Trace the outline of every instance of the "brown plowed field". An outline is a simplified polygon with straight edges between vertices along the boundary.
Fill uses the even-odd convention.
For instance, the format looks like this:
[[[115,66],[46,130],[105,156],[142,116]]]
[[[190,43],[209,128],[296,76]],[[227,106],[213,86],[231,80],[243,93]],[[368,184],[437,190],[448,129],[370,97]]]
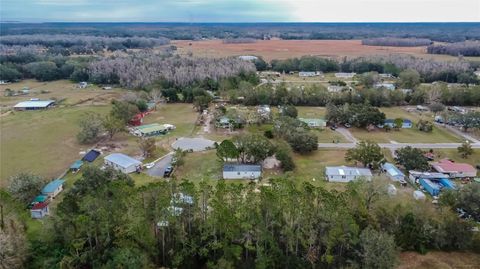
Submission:
[[[299,57],[306,55],[310,55],[328,57],[353,57],[373,55],[402,54],[408,54],[425,57],[439,57],[426,54],[426,47],[398,47],[376,46],[366,46],[362,45],[360,40],[260,40],[254,43],[232,44],[225,44],[220,40],[211,40],[197,41],[182,40],[172,42],[177,48],[179,54],[186,54],[190,52],[195,56],[200,57],[220,57],[246,55],[251,55],[262,56],[265,60],[280,59]],[[446,56],[449,59],[454,57]]]

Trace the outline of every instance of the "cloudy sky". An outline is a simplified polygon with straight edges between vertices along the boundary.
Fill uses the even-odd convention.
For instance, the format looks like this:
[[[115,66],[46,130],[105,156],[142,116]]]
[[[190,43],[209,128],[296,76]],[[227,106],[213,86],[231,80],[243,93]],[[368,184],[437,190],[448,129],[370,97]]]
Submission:
[[[463,22],[480,22],[480,0],[0,0],[0,15],[2,21],[12,20],[27,21],[134,21],[157,22],[417,22],[421,21],[430,22],[446,22],[450,21]]]

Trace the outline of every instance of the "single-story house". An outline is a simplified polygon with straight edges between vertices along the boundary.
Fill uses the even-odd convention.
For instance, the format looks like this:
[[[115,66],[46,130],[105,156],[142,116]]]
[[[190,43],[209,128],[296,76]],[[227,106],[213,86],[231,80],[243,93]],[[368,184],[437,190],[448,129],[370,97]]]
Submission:
[[[411,170],[409,172],[409,179],[413,184],[418,183],[421,178],[428,179],[436,179],[446,178],[450,177],[446,174],[434,172],[423,172]]]
[[[48,215],[49,211],[49,208],[47,203],[45,202],[40,202],[33,205],[34,206],[30,209],[31,215],[31,217],[35,219],[40,219]]]
[[[405,174],[397,168],[394,164],[390,163],[384,163],[382,166],[383,172],[384,170],[386,174],[391,180],[398,181],[404,181],[405,179]]]
[[[431,165],[434,170],[440,173],[448,174],[450,178],[457,178],[472,177],[472,178],[476,176],[477,172],[476,168],[469,164],[465,163],[457,163],[447,159],[443,159],[438,162],[432,163]]]
[[[357,73],[353,73],[337,72],[339,73],[335,73],[335,77],[340,78],[353,78],[356,74]]]
[[[42,194],[52,198],[56,197],[63,189],[63,185],[65,181],[66,180],[59,179],[55,179],[46,185],[41,191]]]
[[[261,177],[262,169],[261,165],[257,165],[237,164],[224,164],[223,169],[223,178],[226,179],[257,179]]]
[[[380,78],[394,78],[394,76],[392,74],[388,73],[381,73],[379,74]]]
[[[342,166],[327,166],[325,172],[327,181],[336,182],[348,182],[357,179],[364,178],[367,180],[371,180],[372,176],[373,176],[369,168],[362,168]]]
[[[329,85],[327,88],[327,91],[330,92],[336,93],[339,92],[343,91],[344,87],[344,86],[333,85]]]
[[[109,166],[117,170],[127,174],[130,173],[138,171],[142,168],[142,162],[139,161],[127,155],[120,153],[112,153],[104,158],[104,162],[106,166]]]
[[[84,161],[90,162],[90,163],[94,161],[101,153],[100,151],[93,149],[89,151],[82,159]]]
[[[29,101],[25,101],[17,103],[14,107],[15,110],[35,110],[46,109],[53,106],[55,103],[55,101],[53,100],[31,100]]]
[[[247,55],[241,55],[243,56],[238,56],[239,59],[246,61],[254,61],[258,59],[258,57],[257,56]]]
[[[152,123],[154,124],[143,125],[136,127],[133,133],[137,136],[146,137],[161,135],[166,134],[168,131],[166,127],[164,125],[156,123]]]
[[[326,127],[326,122],[324,119],[316,118],[297,118],[301,121],[305,123],[311,128],[322,128]]]
[[[395,120],[393,119],[386,119],[383,125],[378,125],[379,128],[383,128],[386,125],[390,126],[392,129],[395,125]],[[403,119],[402,125],[401,128],[412,128],[413,126],[413,122],[411,120],[407,119]]]
[[[82,165],[83,165],[83,161],[82,160],[78,160],[76,161],[70,166],[70,170],[73,172],[75,172],[79,171]]]
[[[395,85],[392,83],[376,83],[375,85],[374,83],[374,88],[378,89],[383,88],[390,90],[395,90]]]
[[[323,74],[323,72],[318,71],[314,72],[316,71],[300,71],[299,73],[299,77],[307,77],[322,76]]]

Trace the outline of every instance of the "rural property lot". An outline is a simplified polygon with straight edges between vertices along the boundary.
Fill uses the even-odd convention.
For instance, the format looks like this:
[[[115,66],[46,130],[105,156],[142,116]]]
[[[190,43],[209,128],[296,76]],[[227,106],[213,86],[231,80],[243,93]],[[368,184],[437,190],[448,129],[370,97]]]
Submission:
[[[224,44],[222,40],[208,40],[196,41],[183,40],[171,42],[177,47],[179,54],[187,54],[191,52],[194,56],[201,57],[221,57],[245,55],[253,55],[262,56],[265,60],[293,58],[307,55],[329,57],[341,57],[339,56],[353,57],[375,55],[408,54],[425,57],[438,57],[438,55],[432,55],[426,54],[426,47],[398,47],[376,46],[365,46],[361,44],[361,40],[260,40],[254,43],[228,44]],[[457,59],[454,57],[441,55],[445,59]]]

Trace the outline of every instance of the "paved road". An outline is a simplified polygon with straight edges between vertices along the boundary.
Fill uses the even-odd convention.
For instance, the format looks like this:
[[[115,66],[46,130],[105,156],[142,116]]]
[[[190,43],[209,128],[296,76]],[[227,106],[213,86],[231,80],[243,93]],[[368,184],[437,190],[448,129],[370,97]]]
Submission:
[[[170,153],[166,155],[161,159],[151,168],[147,170],[147,174],[151,176],[158,177],[163,177],[165,169],[170,165],[174,154],[172,151],[171,153]]]
[[[416,148],[429,149],[455,149],[461,145],[461,143],[380,143],[379,146],[383,148],[394,150],[408,146]],[[319,148],[343,148],[347,149],[356,147],[356,143],[318,143]],[[473,143],[471,148],[480,148],[480,143]]]

